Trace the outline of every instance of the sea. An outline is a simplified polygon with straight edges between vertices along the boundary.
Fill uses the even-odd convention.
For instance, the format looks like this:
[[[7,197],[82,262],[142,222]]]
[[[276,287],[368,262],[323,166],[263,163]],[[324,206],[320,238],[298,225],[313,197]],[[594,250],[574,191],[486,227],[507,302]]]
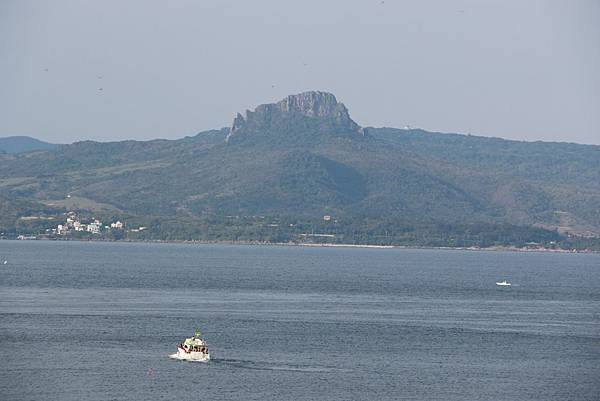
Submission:
[[[47,241],[0,241],[0,399],[8,401],[31,400],[406,400],[524,400],[600,400],[600,255],[526,252],[229,245]],[[199,329],[209,346],[212,360],[206,364],[169,359],[180,342]],[[495,286],[503,278],[513,283],[511,287]]]

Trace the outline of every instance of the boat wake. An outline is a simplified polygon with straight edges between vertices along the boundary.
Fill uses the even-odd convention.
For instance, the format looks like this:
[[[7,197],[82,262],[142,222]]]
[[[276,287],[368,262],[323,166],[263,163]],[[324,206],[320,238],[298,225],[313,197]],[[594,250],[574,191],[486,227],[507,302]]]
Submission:
[[[232,359],[213,359],[213,362],[219,364],[223,364],[238,368],[256,370],[281,371],[297,372],[316,373],[325,373],[340,369],[321,366],[299,365],[279,363]]]

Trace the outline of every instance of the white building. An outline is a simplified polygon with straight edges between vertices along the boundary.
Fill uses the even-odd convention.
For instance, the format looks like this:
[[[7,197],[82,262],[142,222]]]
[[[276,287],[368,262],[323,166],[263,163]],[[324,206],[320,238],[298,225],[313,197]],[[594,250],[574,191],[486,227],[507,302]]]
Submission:
[[[65,225],[61,224],[57,225],[57,234],[62,235],[64,235],[68,233],[68,227],[67,225]]]
[[[89,232],[93,234],[99,234],[101,225],[100,224],[96,224],[96,222],[95,222],[87,225],[87,232]]]
[[[123,227],[123,223],[119,221],[118,221],[114,223],[111,223],[110,226],[112,228],[118,229],[122,229]]]

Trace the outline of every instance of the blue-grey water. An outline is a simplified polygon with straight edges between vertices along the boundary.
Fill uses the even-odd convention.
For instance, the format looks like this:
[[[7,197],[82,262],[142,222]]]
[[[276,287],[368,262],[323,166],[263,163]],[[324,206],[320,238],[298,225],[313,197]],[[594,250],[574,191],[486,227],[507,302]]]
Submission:
[[[532,400],[600,400],[600,255],[383,249],[363,249],[169,244],[0,241],[0,284],[0,400]],[[210,346],[212,361],[206,364],[177,361],[168,358],[180,340],[192,334],[199,326]],[[511,288],[497,287],[494,282],[506,278],[514,282]]]

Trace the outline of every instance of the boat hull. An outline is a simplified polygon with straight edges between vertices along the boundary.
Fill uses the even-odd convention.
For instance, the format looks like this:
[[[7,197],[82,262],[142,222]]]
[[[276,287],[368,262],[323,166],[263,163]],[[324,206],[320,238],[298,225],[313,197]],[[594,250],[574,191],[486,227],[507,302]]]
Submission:
[[[210,359],[210,354],[208,353],[190,351],[189,353],[184,350],[178,349],[177,353],[170,356],[174,359],[190,361],[199,362],[208,362]]]

